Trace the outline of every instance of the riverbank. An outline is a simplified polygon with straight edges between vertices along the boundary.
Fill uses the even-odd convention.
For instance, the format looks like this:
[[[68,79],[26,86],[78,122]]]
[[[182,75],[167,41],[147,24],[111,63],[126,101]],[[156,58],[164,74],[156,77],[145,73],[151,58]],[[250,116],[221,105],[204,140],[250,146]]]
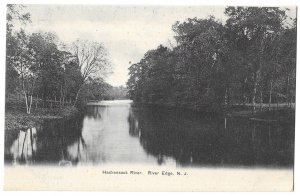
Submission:
[[[252,112],[254,111],[249,110],[233,111],[228,114],[228,117],[235,118],[247,118],[251,120],[261,121],[272,122],[276,122],[274,121],[285,123],[294,123],[295,121],[295,110],[289,108],[285,108],[285,109],[276,110],[264,111],[258,111],[255,113]]]
[[[276,121],[282,123],[295,123],[295,111],[294,107],[290,108],[291,107],[280,107],[272,106],[269,111],[268,106],[264,107],[260,110],[260,108],[257,108],[257,111],[254,113],[252,109],[254,108],[250,105],[233,105],[228,107],[227,106],[226,117],[231,118],[244,118],[252,120],[261,121],[275,122]],[[132,106],[137,109],[137,108],[146,106],[147,107],[153,107],[164,108],[173,110],[188,111],[194,112],[199,114],[199,116],[208,117],[224,117],[224,109],[220,109],[219,111],[214,110],[213,112],[209,107],[203,107],[199,109],[195,109],[191,107],[176,106],[168,104],[145,104],[137,103],[133,102]]]
[[[77,115],[79,112],[77,108],[70,106],[65,106],[61,108],[39,108],[35,109],[29,114],[26,113],[26,109],[20,108],[12,108],[6,109],[5,114],[5,130],[12,129],[25,129],[27,128],[36,126],[36,125],[41,123],[45,120],[52,119],[71,118],[73,116]]]

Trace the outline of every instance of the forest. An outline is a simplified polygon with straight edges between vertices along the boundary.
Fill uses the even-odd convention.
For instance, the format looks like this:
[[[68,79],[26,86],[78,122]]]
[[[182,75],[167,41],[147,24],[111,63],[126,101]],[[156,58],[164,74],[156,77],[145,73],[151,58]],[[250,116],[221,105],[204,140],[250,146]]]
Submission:
[[[65,105],[79,106],[85,103],[89,100],[117,99],[126,97],[126,91],[125,87],[113,87],[104,81],[105,77],[112,72],[112,67],[109,59],[109,55],[103,43],[79,39],[70,44],[62,43],[55,33],[47,32],[27,32],[23,29],[31,22],[30,17],[30,13],[23,13],[24,5],[7,5],[7,11],[6,46],[6,106],[12,105],[15,106],[18,99],[26,109],[26,113],[30,114],[34,104],[35,108],[58,105],[61,107]]]
[[[190,18],[183,22],[177,21],[172,27],[174,34],[175,43],[167,47],[160,44],[156,49],[147,51],[141,61],[131,65],[129,69],[130,78],[127,83],[130,98],[137,103],[182,107],[196,110],[217,111],[223,111],[226,107],[236,105],[247,105],[255,112],[264,106],[270,110],[271,106],[275,104],[291,107],[295,101],[296,69],[296,19],[287,16],[287,10],[274,7],[226,7],[224,11],[227,19],[224,24],[213,16],[204,19]]]

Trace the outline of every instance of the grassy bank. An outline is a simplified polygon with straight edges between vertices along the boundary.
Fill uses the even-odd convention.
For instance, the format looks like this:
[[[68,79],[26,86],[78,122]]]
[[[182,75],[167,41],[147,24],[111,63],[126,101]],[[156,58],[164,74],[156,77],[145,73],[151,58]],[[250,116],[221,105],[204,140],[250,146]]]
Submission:
[[[257,111],[256,113],[252,113],[254,112],[250,110],[232,111],[232,112],[228,114],[228,117],[241,118],[248,118],[253,120],[262,121],[276,121],[286,123],[294,123],[295,121],[295,110],[293,109],[279,109],[281,110],[262,111]]]
[[[288,107],[285,105],[279,105],[278,108],[276,104],[272,104],[270,110],[268,108],[268,104],[265,104],[260,110],[259,106],[254,114],[252,105],[232,105],[227,108],[226,112],[224,108],[219,108],[219,110],[213,110],[210,108],[208,106],[196,109],[192,107],[190,107],[166,104],[140,103],[133,102],[132,107],[135,109],[143,107],[151,107],[151,108],[155,107],[168,109],[172,110],[187,111],[196,112],[198,116],[213,117],[224,117],[225,112],[226,116],[230,118],[243,118],[260,121],[275,121],[285,123],[295,123],[295,107]]]
[[[293,107],[289,107],[285,106],[277,107],[274,104],[270,109],[266,106],[267,107],[262,107],[260,110],[259,106],[254,114],[252,106],[237,106],[237,105],[228,108],[228,117],[232,117],[249,118],[253,120],[264,121],[276,121],[290,123],[294,123],[295,119],[295,108]]]
[[[39,108],[32,110],[31,114],[26,114],[26,109],[20,108],[10,108],[6,109],[5,114],[5,130],[10,129],[25,129],[27,128],[36,126],[38,124],[42,123],[44,120],[49,119],[69,118],[76,115],[79,112],[77,108],[70,106],[65,106],[61,108]]]

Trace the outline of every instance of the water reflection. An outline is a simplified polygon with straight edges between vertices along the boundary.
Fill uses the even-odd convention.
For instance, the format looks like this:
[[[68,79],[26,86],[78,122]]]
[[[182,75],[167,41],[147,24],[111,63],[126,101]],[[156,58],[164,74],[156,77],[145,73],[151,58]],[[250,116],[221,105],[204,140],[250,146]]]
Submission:
[[[132,110],[131,108],[129,111],[128,119],[129,127],[129,134],[134,137],[140,137],[140,132],[139,127],[138,120],[133,111]]]
[[[156,165],[197,166],[221,167],[225,166],[238,167],[292,167],[294,154],[294,129],[293,125],[252,121],[245,119],[223,119],[209,118],[197,113],[187,111],[145,107],[141,108],[133,108],[129,103],[115,104],[111,101],[108,105],[88,106],[84,117],[80,117],[67,120],[56,120],[45,122],[42,126],[26,130],[7,130],[5,136],[5,160],[7,164],[50,164],[62,166],[114,163],[139,163]]]
[[[80,135],[74,143],[67,148],[67,151],[69,155],[73,161],[76,166],[79,162],[79,161],[86,157],[86,153],[85,151],[87,147],[86,143],[85,143],[84,139],[81,134]]]
[[[32,163],[34,160],[35,154],[37,149],[36,142],[36,129],[34,128],[30,128],[32,129],[23,130],[19,131],[17,138],[13,143],[10,149],[10,152],[12,156],[12,162],[14,165],[19,163],[21,164],[25,164]]]
[[[83,122],[82,136],[83,140],[79,140],[68,147],[69,154],[73,157],[77,156],[78,164],[89,164],[120,163],[120,162],[127,163],[148,163],[155,162],[155,157],[151,156],[148,156],[144,149],[140,146],[139,141],[134,137],[138,136],[138,130],[131,129],[132,125],[131,122],[137,123],[136,119],[131,119],[131,112],[129,104],[119,104],[115,105],[111,104],[108,106],[91,106],[87,107],[86,115]],[[129,129],[130,134],[127,133]]]
[[[141,110],[134,110],[131,118],[132,130],[140,130],[140,135],[139,140],[144,149],[149,153],[157,157],[159,164],[163,162],[164,157],[171,157],[175,159],[177,165],[186,166],[231,166],[236,167],[245,166],[268,167],[289,167],[293,166],[294,141],[294,130],[293,125],[289,125],[276,123],[257,122],[244,119],[214,119],[199,117],[196,113],[155,108],[145,108]],[[136,123],[134,118],[138,118],[138,124]]]
[[[26,130],[7,130],[5,133],[5,162],[11,164],[52,164],[56,165],[65,166],[76,164],[76,159],[70,156],[67,150],[68,146],[70,145],[80,138],[80,135],[82,127],[82,118],[73,118],[75,119],[64,120],[60,120],[62,119],[47,121],[40,126],[30,129]]]

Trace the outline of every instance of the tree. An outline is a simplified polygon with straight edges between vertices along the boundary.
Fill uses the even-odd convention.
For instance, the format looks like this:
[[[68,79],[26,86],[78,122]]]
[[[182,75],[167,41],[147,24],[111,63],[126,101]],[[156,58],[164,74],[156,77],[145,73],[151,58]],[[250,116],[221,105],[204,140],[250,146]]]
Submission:
[[[107,52],[102,43],[88,41],[86,40],[78,40],[72,44],[71,50],[74,55],[75,59],[75,61],[81,73],[81,81],[77,92],[75,97],[74,106],[76,105],[81,88],[85,81],[90,77],[102,77],[106,75],[110,69],[110,64],[108,60],[108,56]]]
[[[38,92],[42,95],[44,102],[48,98],[54,99],[54,98],[59,96],[61,84],[63,83],[63,70],[64,72],[63,64],[65,60],[66,56],[65,56],[63,51],[59,50],[56,43],[58,39],[54,34],[50,33],[34,33],[30,36],[30,40],[28,45],[34,52],[34,58],[36,59],[35,66],[38,77]]]
[[[25,24],[30,21],[30,13],[22,13],[23,6],[13,5],[7,5],[7,41],[6,68],[6,92],[13,93],[20,91],[24,94],[27,112],[29,114],[31,110],[32,100],[33,94],[37,97],[42,97],[44,102],[43,106],[47,104],[47,99],[55,100],[59,97],[60,106],[64,105],[66,99],[70,100],[75,98],[74,107],[77,102],[79,93],[84,83],[88,80],[93,79],[92,86],[99,90],[102,87],[106,87],[105,82],[99,82],[110,70],[110,64],[108,60],[107,52],[102,43],[79,40],[73,43],[70,51],[66,51],[66,47],[61,43],[56,35],[52,33],[43,32],[28,34],[23,30],[17,31],[15,27],[17,23]],[[100,97],[97,93],[97,97]]]
[[[113,94],[112,96],[111,90],[112,92],[114,87],[113,87],[105,82],[102,78],[96,78],[94,79],[89,77],[83,85],[81,92],[80,90],[80,95],[81,97],[86,99],[93,100],[114,99]]]
[[[223,46],[222,33],[224,29],[221,23],[215,20],[213,16],[206,19],[199,19],[195,18],[186,20],[188,21],[181,23],[178,22],[173,25],[173,30],[176,33],[175,38],[176,39],[183,56],[183,67],[186,67],[182,71],[188,74],[186,77],[189,88],[188,89],[190,96],[190,101],[194,107],[202,107],[205,105],[209,105],[218,108],[222,105],[220,98],[223,99],[226,90],[222,92],[222,88],[217,90],[218,85],[212,80],[213,76],[220,75],[222,68],[220,63],[221,57],[220,53]],[[225,85],[223,89],[226,89]]]
[[[251,102],[253,111],[256,112],[256,104],[259,100],[262,109],[262,103],[269,103],[269,109],[273,100],[283,96],[290,104],[295,95],[296,43],[296,26],[286,27],[286,18],[285,11],[279,8],[259,7],[226,7],[225,14],[229,17],[224,26],[212,16],[205,19],[190,18],[183,22],[178,21],[171,27],[175,34],[174,38],[177,44],[170,49],[160,45],[154,50],[149,50],[139,62],[131,65],[129,69],[129,78],[127,85],[129,96],[136,102],[176,106],[205,111],[222,112],[227,113],[227,107],[231,104],[241,103],[245,104]]]
[[[11,59],[12,61],[13,56],[17,55],[17,43],[18,41],[16,36],[13,32],[14,24],[15,22],[19,22],[23,24],[30,22],[30,14],[28,13],[23,13],[22,10],[23,6],[19,5],[8,4],[7,6],[6,25],[6,93],[13,93],[16,88],[18,85],[18,78],[19,76],[13,65]]]
[[[65,100],[70,99],[75,97],[78,89],[81,83],[81,73],[74,58],[72,54],[68,52],[65,52],[64,62],[62,63],[63,65],[63,77],[61,78],[60,91],[60,101],[61,105],[64,105],[65,101]]]
[[[296,55],[297,37],[296,20],[293,25],[292,28],[286,29],[284,31],[280,36],[279,43],[277,44],[278,48],[277,47],[278,53],[278,62],[281,66],[280,72],[282,77],[286,78],[286,83],[284,87],[284,90],[282,90],[283,94],[285,94],[286,102],[291,104],[292,100],[295,96],[296,84]]]
[[[14,22],[18,21],[19,22],[23,24],[25,24],[32,21],[30,19],[30,14],[28,13],[22,13],[22,9],[25,7],[23,5],[9,4],[8,3],[7,7],[6,22],[7,20],[6,27],[7,27],[6,30],[7,34],[11,34],[14,27]]]
[[[236,42],[244,42],[244,50],[245,54],[244,57],[247,58],[247,62],[250,64],[252,71],[253,91],[252,96],[253,111],[256,112],[256,101],[257,89],[259,84],[261,80],[261,72],[267,60],[266,59],[267,48],[266,48],[269,37],[273,36],[279,33],[283,28],[283,22],[286,18],[285,11],[278,8],[272,7],[228,7],[225,9],[225,13],[229,18],[226,23],[226,25],[230,31],[234,34],[232,35],[236,40]]]
[[[9,60],[14,69],[18,72],[19,79],[21,87],[22,90],[24,95],[26,106],[26,110],[27,114],[30,114],[32,103],[32,97],[35,87],[37,75],[36,74],[35,63],[36,59],[34,57],[34,51],[32,50],[28,47],[29,39],[28,37],[22,29],[19,33],[17,33],[16,39],[15,54],[11,56]]]

